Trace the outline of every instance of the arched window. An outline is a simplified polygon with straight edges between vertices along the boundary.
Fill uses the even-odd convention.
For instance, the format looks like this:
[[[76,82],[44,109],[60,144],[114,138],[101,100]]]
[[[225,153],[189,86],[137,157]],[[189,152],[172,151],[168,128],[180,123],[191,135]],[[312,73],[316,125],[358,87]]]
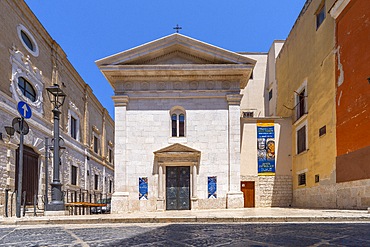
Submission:
[[[28,98],[33,102],[37,101],[36,100],[36,92],[31,84],[23,77],[19,77],[18,80],[18,86],[24,96]]]
[[[171,126],[172,130],[171,133],[172,137],[185,137],[185,110],[182,108],[178,107],[171,109]]]

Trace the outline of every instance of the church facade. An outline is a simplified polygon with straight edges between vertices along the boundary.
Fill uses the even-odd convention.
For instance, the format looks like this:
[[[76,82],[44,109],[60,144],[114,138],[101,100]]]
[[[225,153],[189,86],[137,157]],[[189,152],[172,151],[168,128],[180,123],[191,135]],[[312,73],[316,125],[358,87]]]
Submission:
[[[96,63],[114,89],[115,115],[115,138],[116,142],[115,159],[115,191],[112,198],[112,212],[168,210],[226,208],[236,208],[243,207],[243,195],[240,189],[240,104],[242,96],[239,91],[245,87],[250,77],[256,61],[245,56],[207,44],[180,34],[175,33],[160,39],[97,61]]]

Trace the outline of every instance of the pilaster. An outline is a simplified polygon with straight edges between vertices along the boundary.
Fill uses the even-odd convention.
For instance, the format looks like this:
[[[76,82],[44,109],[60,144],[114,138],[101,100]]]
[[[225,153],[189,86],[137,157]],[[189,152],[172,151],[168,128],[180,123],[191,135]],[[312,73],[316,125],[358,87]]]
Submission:
[[[128,96],[113,96],[112,98],[115,104],[115,119],[120,121],[116,121],[115,126],[115,152],[114,156],[115,168],[115,191],[112,196],[112,213],[120,213],[127,212],[129,207],[128,202],[129,193],[128,190],[127,164],[126,157],[126,115],[127,105],[129,101]]]
[[[164,169],[163,164],[164,163],[160,162],[158,164],[158,193],[157,206],[157,210],[162,211],[166,210],[165,209],[165,205],[164,190],[164,182],[165,184],[164,177]]]
[[[240,102],[243,95],[237,94],[227,95],[228,108],[228,126],[229,124],[228,133],[228,160],[229,162],[228,179],[227,208],[238,208],[243,207],[244,202],[243,198],[243,194],[240,190]]]

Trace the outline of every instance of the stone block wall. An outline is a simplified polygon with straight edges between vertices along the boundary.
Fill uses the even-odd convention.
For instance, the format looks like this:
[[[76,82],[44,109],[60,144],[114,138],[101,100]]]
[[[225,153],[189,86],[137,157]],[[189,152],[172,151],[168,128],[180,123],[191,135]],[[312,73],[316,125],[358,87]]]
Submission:
[[[370,179],[365,180],[361,180],[349,182],[340,183],[328,185],[324,185],[308,188],[301,188],[294,191],[293,196],[293,207],[316,208],[328,208],[351,209],[367,209],[370,205]]]
[[[292,179],[290,175],[282,175],[278,176],[241,176],[241,181],[255,181],[255,207],[290,207],[292,204]]]
[[[360,180],[348,182],[340,183],[336,184],[337,191],[336,189],[337,199],[337,208],[348,209],[367,209],[370,205],[370,179],[366,179],[364,180]]]

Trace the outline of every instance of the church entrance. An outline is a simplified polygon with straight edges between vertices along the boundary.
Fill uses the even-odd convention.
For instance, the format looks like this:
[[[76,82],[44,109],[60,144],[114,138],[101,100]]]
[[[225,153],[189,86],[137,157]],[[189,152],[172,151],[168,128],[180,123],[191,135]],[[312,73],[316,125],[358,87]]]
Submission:
[[[34,195],[36,195],[38,191],[38,182],[39,174],[38,163],[38,159],[39,155],[30,147],[24,146],[23,153],[23,164],[22,193],[26,192],[26,205],[32,205],[34,200]],[[18,189],[18,183],[19,151],[19,147],[16,152],[16,162],[15,181],[15,185],[17,191]],[[23,196],[22,199],[23,201]]]
[[[190,210],[190,166],[166,166],[166,210]]]

